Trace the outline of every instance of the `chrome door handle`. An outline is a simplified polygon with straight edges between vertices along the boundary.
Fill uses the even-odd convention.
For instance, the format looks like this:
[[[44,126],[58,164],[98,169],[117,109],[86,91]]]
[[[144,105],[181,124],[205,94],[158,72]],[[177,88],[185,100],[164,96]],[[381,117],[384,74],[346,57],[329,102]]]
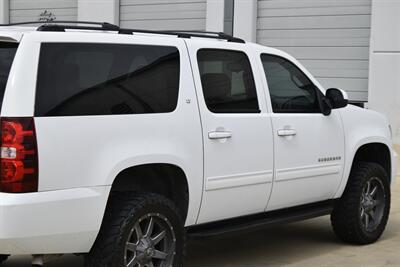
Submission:
[[[232,133],[228,131],[211,131],[213,132],[209,132],[208,135],[209,139],[225,139],[230,138],[232,137]]]
[[[281,129],[277,131],[278,136],[295,136],[297,134],[296,130],[292,129]]]

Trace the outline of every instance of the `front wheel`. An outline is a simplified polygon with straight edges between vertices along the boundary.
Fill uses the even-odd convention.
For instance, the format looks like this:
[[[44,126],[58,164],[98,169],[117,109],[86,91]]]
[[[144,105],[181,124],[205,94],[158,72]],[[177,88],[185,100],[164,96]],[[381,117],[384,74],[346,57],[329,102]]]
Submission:
[[[331,220],[334,231],[339,238],[344,241],[355,244],[369,244],[374,242],[380,238],[387,224],[390,210],[390,201],[391,195],[389,177],[383,167],[376,163],[362,162],[356,163],[351,172],[348,184],[342,197],[337,203],[331,216]]]
[[[85,267],[168,267],[174,266],[179,267],[183,266],[184,232],[183,223],[178,211],[173,202],[162,196],[155,194],[150,194],[133,195],[130,193],[121,193],[112,196],[108,206],[103,224],[98,237],[91,251],[86,257]]]

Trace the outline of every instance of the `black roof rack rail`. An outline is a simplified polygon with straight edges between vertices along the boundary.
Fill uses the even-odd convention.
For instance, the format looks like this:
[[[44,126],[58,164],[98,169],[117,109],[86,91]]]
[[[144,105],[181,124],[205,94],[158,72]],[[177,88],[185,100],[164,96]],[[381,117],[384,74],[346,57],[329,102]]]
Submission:
[[[222,39],[226,40],[230,42],[245,43],[245,41],[244,40],[225,33],[223,32],[205,31],[201,31],[193,30],[194,31],[188,30],[165,30],[167,31],[163,31],[163,32],[179,34],[182,34],[195,37],[204,37],[209,38]]]
[[[104,22],[78,21],[31,21],[29,22],[24,22],[5,24],[0,24],[0,26],[14,26],[36,24],[41,24],[37,29],[37,31],[57,31],[62,32],[68,29],[87,30],[114,31],[116,31],[121,34],[132,34],[137,33],[154,34],[169,35],[173,35],[177,36],[181,38],[186,38],[197,37],[204,38],[221,39],[230,42],[245,43],[245,41],[222,32],[201,31],[173,30],[163,30],[159,31],[153,30],[131,29],[121,28],[118,26],[110,23]],[[90,26],[92,25],[96,25],[98,27]]]
[[[162,30],[158,31],[152,30],[130,29],[125,29],[121,28],[119,32],[124,34],[145,33],[155,34],[170,35],[175,35],[181,38],[185,38],[198,37],[203,38],[220,39],[225,40],[229,42],[245,43],[244,39],[237,38],[227,34],[220,32],[201,31],[169,30]]]

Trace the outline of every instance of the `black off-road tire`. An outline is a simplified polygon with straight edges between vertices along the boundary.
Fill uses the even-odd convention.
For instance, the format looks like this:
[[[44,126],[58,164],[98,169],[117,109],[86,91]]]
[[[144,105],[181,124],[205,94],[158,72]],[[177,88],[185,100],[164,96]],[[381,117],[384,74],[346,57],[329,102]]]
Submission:
[[[338,238],[347,243],[362,245],[373,243],[379,239],[384,231],[387,224],[390,210],[390,200],[391,196],[390,187],[390,180],[386,171],[381,165],[369,162],[357,162],[353,167],[346,188],[342,197],[336,204],[331,216],[331,221],[333,229]],[[367,230],[366,223],[363,222],[363,203],[364,195],[368,182],[372,180],[377,181],[381,184],[383,199],[378,203],[384,203],[384,206],[381,206],[379,214],[382,214],[373,229]]]
[[[9,256],[10,255],[4,255],[0,254],[0,264],[1,264],[7,260]]]
[[[173,267],[183,267],[185,241],[184,222],[182,221],[180,213],[173,202],[161,195],[150,193],[136,193],[128,192],[126,193],[114,193],[110,198],[103,221],[100,232],[91,250],[85,257],[85,267],[126,267],[124,258],[127,241],[135,224],[141,218],[147,214],[158,214],[169,221],[170,227],[174,234],[175,246],[175,254],[173,258]]]

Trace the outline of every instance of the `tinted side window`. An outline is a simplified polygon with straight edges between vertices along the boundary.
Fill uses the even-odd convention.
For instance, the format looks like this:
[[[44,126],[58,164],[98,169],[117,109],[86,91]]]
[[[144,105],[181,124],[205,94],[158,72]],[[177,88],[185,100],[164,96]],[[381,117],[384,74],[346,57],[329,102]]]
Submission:
[[[173,47],[115,44],[51,43],[44,43],[41,47],[37,86],[35,116],[60,116],[126,114],[157,113],[170,112],[175,109],[178,101],[180,63],[178,50]]]
[[[197,54],[204,97],[209,110],[215,113],[253,113],[260,112],[258,104],[256,89],[250,63],[247,57],[244,53],[235,51],[212,49],[200,49]]]
[[[0,42],[0,108],[1,108],[5,91],[7,83],[10,70],[16,53],[18,47],[18,43],[10,43]]]
[[[303,72],[299,68],[289,61],[281,57],[264,54],[261,57],[267,81],[272,104],[273,111],[276,113],[315,113],[320,112],[319,101],[317,94],[318,94],[318,90],[315,86]]]

